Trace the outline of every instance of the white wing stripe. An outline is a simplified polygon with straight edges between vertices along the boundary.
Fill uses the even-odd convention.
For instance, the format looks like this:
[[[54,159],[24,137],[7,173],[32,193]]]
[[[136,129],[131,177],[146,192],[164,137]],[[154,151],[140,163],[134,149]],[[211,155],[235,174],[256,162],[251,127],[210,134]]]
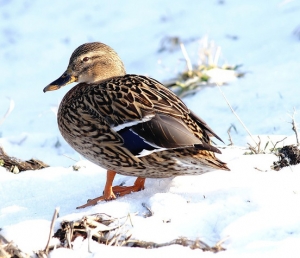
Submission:
[[[140,123],[146,122],[150,120],[155,116],[153,115],[149,116],[142,117],[144,118],[141,120],[137,120],[123,123],[113,127],[111,128],[116,132],[117,132],[127,127],[131,127]]]

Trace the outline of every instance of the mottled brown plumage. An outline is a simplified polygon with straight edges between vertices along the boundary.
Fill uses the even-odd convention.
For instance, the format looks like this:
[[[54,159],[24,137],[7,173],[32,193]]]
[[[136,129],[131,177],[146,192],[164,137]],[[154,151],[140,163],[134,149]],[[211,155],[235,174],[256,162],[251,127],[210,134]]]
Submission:
[[[207,124],[186,107],[184,103],[173,93],[159,82],[149,77],[137,75],[126,74],[123,63],[115,51],[105,44],[96,42],[81,45],[73,53],[70,59],[69,66],[64,74],[45,88],[44,92],[57,89],[71,82],[80,82],[67,93],[61,102],[58,113],[58,124],[62,135],[71,146],[86,158],[94,163],[107,169],[108,177],[103,197],[96,198],[82,208],[104,199],[114,199],[116,193],[123,195],[133,191],[141,190],[144,186],[144,178],[161,178],[179,175],[193,175],[206,173],[214,169],[229,170],[225,163],[216,158],[214,152],[221,153],[218,149],[211,145],[210,135],[220,138],[209,128]],[[115,173],[139,177],[133,187],[126,188],[118,187],[112,188],[112,183]]]

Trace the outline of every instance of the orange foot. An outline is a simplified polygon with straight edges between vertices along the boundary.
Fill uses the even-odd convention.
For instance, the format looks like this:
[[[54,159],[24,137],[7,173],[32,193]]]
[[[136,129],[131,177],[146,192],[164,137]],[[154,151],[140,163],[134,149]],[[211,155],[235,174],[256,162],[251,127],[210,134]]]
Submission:
[[[108,170],[107,173],[107,177],[106,184],[104,189],[103,196],[98,197],[94,199],[90,200],[85,204],[81,206],[77,207],[77,209],[84,208],[90,206],[96,205],[99,201],[108,201],[116,199],[117,197],[132,193],[132,192],[136,192],[140,191],[144,189],[145,179],[146,178],[142,178],[138,177],[135,182],[133,186],[116,186],[112,187],[112,185],[116,172],[114,171]]]

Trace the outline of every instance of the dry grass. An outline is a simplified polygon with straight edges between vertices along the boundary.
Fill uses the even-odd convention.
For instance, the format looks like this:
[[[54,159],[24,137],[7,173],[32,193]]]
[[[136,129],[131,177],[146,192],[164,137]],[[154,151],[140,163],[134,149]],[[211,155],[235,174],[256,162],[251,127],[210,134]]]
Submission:
[[[0,233],[0,258],[27,258],[31,257],[27,254],[23,252],[12,242],[7,241]]]
[[[295,134],[296,140],[297,145],[300,146],[299,138],[298,133],[298,128],[295,118],[296,111],[295,108],[292,115],[290,115],[290,116],[292,120],[291,125],[292,123],[292,130],[293,130]]]
[[[204,87],[211,87],[216,85],[215,81],[211,81],[211,75],[210,71],[214,70],[216,73],[221,72],[224,74],[227,71],[231,76],[240,77],[244,76],[244,73],[237,71],[241,65],[232,66],[225,64],[219,66],[219,61],[221,54],[221,47],[217,46],[213,41],[209,41],[207,37],[205,37],[199,41],[200,48],[198,58],[193,64],[185,48],[185,44],[178,39],[174,42],[180,47],[185,60],[187,69],[181,73],[175,78],[163,84],[177,94],[181,98],[187,95],[192,94],[198,91]],[[218,84],[223,84],[227,83],[227,81],[219,81]]]
[[[25,161],[10,156],[6,154],[4,150],[0,146],[0,166],[4,167],[11,172],[16,174],[23,171],[30,170],[35,170],[44,168],[48,167],[48,165],[39,160],[33,159],[32,159]]]
[[[115,218],[105,213],[92,214],[94,215],[85,216],[81,219],[76,221],[63,221],[61,224],[61,228],[57,230],[53,237],[58,238],[60,242],[60,244],[56,246],[50,246],[48,243],[45,249],[36,253],[40,257],[46,257],[51,250],[58,248],[73,248],[73,243],[77,237],[88,240],[88,251],[92,253],[90,242],[95,241],[101,244],[112,246],[119,246],[136,247],[149,249],[154,248],[158,248],[173,245],[180,245],[188,247],[192,249],[200,249],[204,251],[217,252],[226,250],[222,246],[223,241],[218,242],[216,245],[211,247],[199,239],[191,240],[184,237],[180,237],[169,242],[161,243],[150,242],[132,238],[130,231],[133,226],[131,217],[137,215],[137,213],[131,214],[127,216],[119,218]],[[52,223],[55,220],[55,214]],[[146,209],[150,212],[149,208]]]

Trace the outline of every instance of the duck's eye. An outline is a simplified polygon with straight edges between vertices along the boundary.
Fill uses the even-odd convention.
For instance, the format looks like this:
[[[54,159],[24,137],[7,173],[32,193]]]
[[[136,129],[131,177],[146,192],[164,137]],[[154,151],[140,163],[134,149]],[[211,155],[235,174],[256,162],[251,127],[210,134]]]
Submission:
[[[83,60],[85,62],[86,62],[91,58],[87,57],[84,57]]]

